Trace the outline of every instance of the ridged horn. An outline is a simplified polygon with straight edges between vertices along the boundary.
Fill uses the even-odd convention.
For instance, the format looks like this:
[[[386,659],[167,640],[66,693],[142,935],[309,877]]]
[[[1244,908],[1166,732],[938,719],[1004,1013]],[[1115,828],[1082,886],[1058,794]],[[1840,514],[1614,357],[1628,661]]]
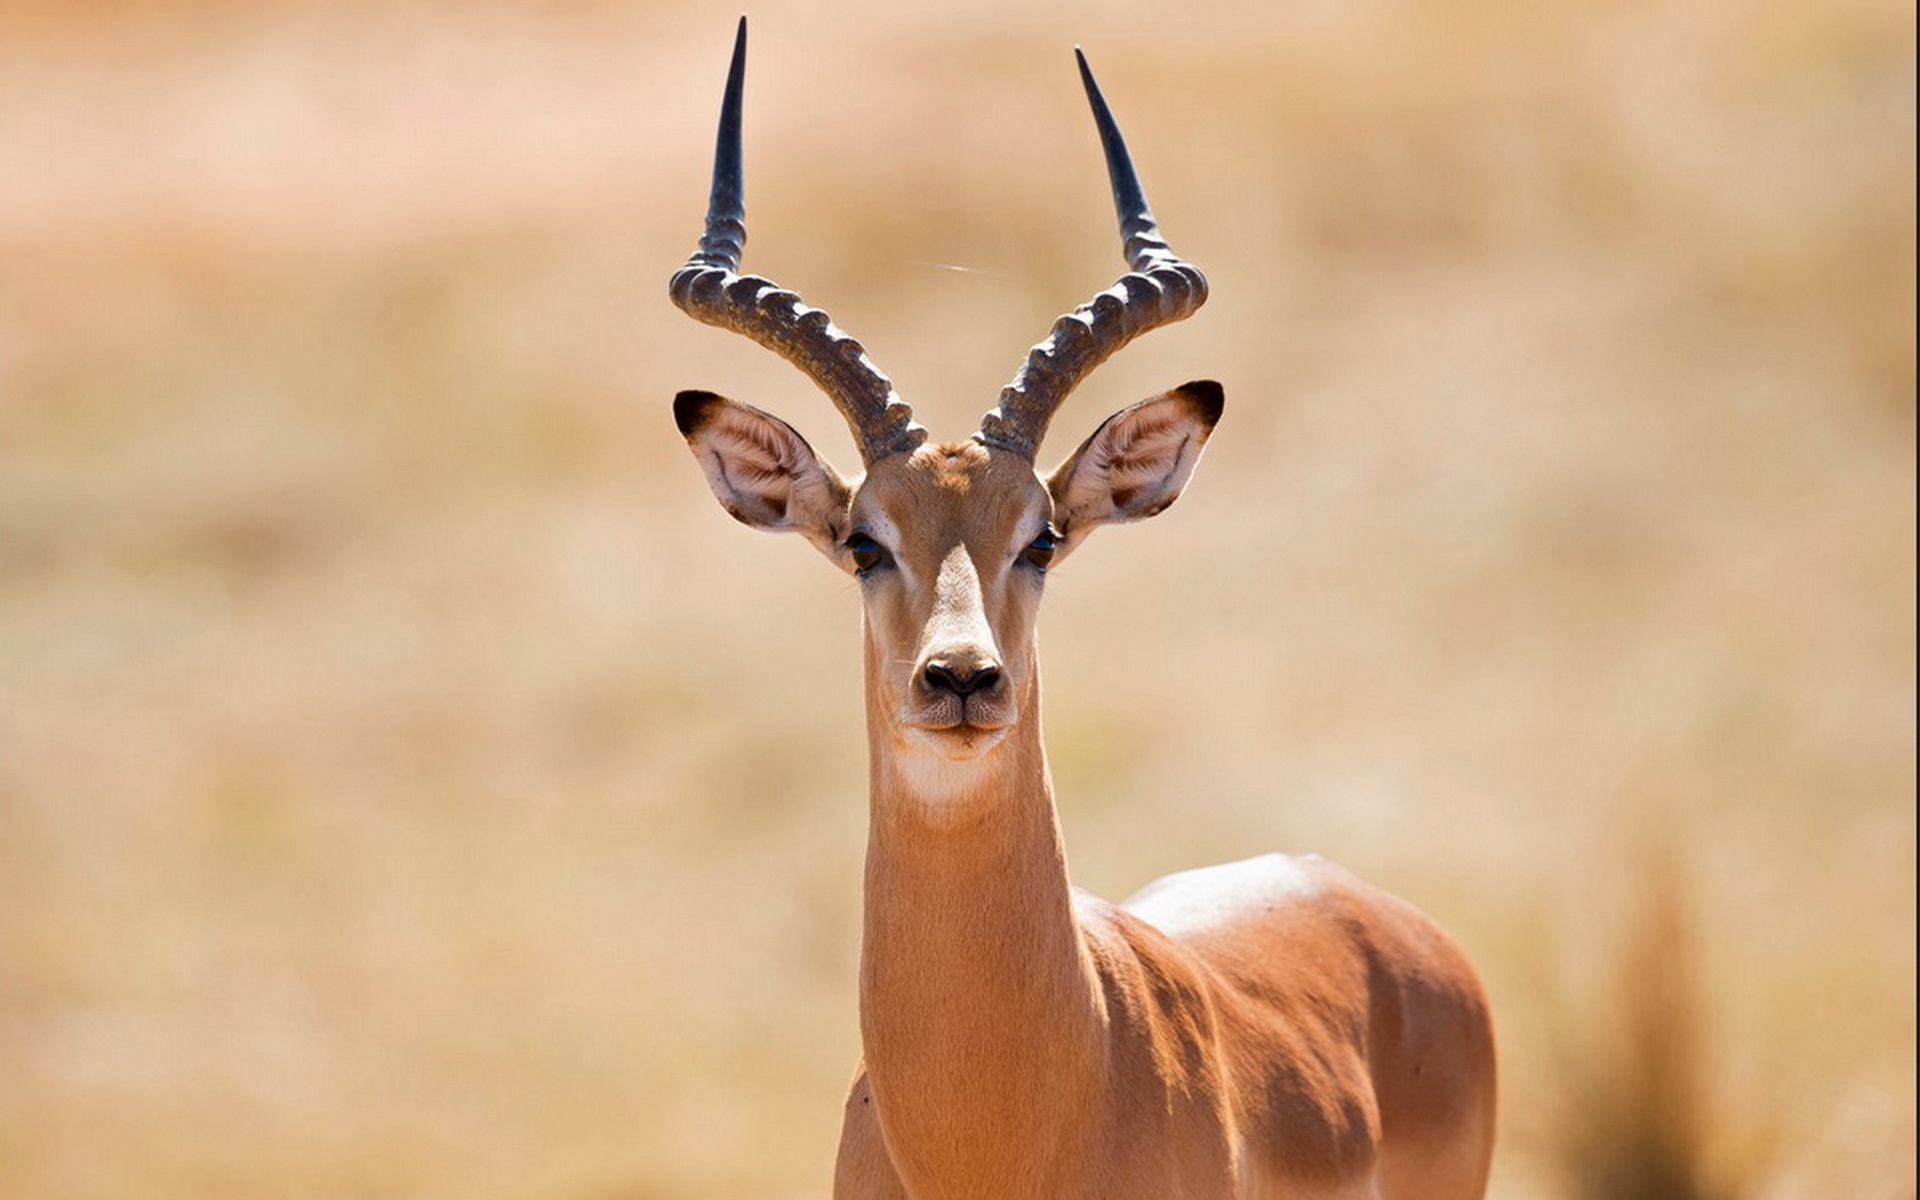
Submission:
[[[1205,275],[1172,252],[1149,208],[1123,138],[1082,52],[1075,48],[1079,69],[1103,146],[1129,272],[1086,304],[1058,319],[1046,339],[1034,346],[993,410],[984,416],[977,440],[1034,458],[1056,409],[1087,374],[1130,341],[1148,331],[1191,315],[1207,298]]]
[[[734,46],[717,137],[712,183],[704,232],[694,253],[669,281],[673,303],[700,321],[743,334],[790,361],[826,392],[852,428],[864,463],[912,450],[925,441],[926,431],[913,421],[911,410],[859,342],[834,325],[825,311],[805,305],[798,294],[757,275],[738,275],[745,239],[741,129],[741,115],[746,45],[746,19],[742,16]]]

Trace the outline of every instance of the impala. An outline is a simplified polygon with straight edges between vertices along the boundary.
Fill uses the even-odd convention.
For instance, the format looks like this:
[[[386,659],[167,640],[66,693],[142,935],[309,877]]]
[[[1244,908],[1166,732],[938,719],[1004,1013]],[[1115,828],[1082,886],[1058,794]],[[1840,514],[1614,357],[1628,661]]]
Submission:
[[[738,270],[744,239],[740,130],[745,28],[742,20],[725,92],[705,236],[670,284],[673,300],[696,319],[742,333],[787,358],[830,396],[854,430],[865,471],[844,478],[781,419],[709,392],[680,392],[674,417],[724,509],[755,529],[798,532],[860,583],[871,810],[859,990],[863,1060],[848,1097],[836,1169],[835,1196],[1044,1200],[1200,1197],[1456,1200],[1483,1195],[1491,1152],[1496,1082],[1488,1009],[1474,969],[1450,938],[1414,908],[1318,858],[1269,855],[1169,876],[1117,907],[1070,887],[1041,734],[1035,618],[1046,580],[1096,527],[1152,517],[1180,495],[1224,406],[1219,384],[1192,381],[1110,416],[1051,474],[1036,473],[1035,456],[1057,406],[1086,373],[1141,332],[1190,315],[1206,298],[1206,280],[1160,237],[1122,139],[1082,56],[1079,67],[1104,148],[1130,272],[1051,328],[969,439],[934,444],[864,349],[792,292]],[[1154,660],[1116,654],[1127,671]]]

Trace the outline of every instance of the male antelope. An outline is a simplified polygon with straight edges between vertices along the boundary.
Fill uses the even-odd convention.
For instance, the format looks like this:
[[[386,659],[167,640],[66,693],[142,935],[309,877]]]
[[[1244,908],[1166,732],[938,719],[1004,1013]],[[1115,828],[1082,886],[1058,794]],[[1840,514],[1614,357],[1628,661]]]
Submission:
[[[1173,254],[1148,209],[1122,139],[1082,57],[1080,70],[1105,149],[1130,273],[1052,327],[970,439],[934,445],[863,349],[792,292],[737,271],[744,239],[740,145],[744,20],[726,88],[705,236],[671,284],[672,299],[695,318],[743,333],[787,358],[829,394],[854,429],[866,471],[846,480],[781,419],[708,392],[680,392],[674,415],[722,506],[748,526],[800,533],[861,584],[871,816],[859,999],[864,1062],[848,1098],[834,1186],[836,1197],[1011,1198],[1335,1197],[1446,1200],[1483,1195],[1492,1142],[1495,1073],[1489,1016],[1476,974],[1457,946],[1423,914],[1321,859],[1271,855],[1166,877],[1119,908],[1070,888],[1040,733],[1035,617],[1046,578],[1096,526],[1149,518],[1177,498],[1223,408],[1219,384],[1191,382],[1112,415],[1051,475],[1036,475],[1034,456],[1057,405],[1085,374],[1136,335],[1194,312],[1207,295],[1202,273]]]

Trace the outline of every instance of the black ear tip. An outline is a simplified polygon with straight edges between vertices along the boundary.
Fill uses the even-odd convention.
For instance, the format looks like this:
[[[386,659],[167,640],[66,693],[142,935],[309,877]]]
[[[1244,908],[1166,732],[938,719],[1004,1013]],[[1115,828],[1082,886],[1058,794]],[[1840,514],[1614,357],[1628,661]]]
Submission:
[[[686,390],[676,394],[673,405],[673,411],[676,424],[683,437],[690,437],[710,419],[719,404],[723,403],[722,398],[714,393],[696,390]]]
[[[1224,410],[1224,389],[1218,382],[1210,380],[1196,380],[1181,385],[1174,391],[1192,402],[1210,425],[1217,423]]]

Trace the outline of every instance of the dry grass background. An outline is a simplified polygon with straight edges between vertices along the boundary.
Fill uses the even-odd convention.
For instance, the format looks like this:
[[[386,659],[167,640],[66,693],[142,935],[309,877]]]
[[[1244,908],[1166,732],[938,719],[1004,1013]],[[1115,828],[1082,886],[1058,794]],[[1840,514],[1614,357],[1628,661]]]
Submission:
[[[1914,1196],[1914,15],[1898,0],[1574,0],[1568,3],[807,5],[757,6],[747,124],[753,266],[801,289],[869,343],[937,432],[969,430],[1032,340],[1120,268],[1097,150],[1067,51],[1084,42],[1130,135],[1169,235],[1215,282],[1209,308],[1105,366],[1060,419],[1064,443],[1122,404],[1194,375],[1227,383],[1229,415],[1189,496],[1162,520],[1102,537],[1053,583],[1046,625],[1049,731],[1076,878],[1113,897],[1164,871],[1270,848],[1324,851],[1434,911],[1484,964],[1502,1028],[1506,1109],[1496,1197],[1901,1199]],[[846,463],[838,419],[784,363],[672,311],[663,285],[694,240],[733,10],[702,3],[19,3],[8,6],[0,94],[0,282],[5,310],[0,638],[0,1194],[25,1200],[137,1197],[780,1198],[823,1194],[856,1033],[853,987],[864,813],[854,596],[804,545],[749,536],[720,514],[670,428],[671,392],[708,386],[781,411]]]

